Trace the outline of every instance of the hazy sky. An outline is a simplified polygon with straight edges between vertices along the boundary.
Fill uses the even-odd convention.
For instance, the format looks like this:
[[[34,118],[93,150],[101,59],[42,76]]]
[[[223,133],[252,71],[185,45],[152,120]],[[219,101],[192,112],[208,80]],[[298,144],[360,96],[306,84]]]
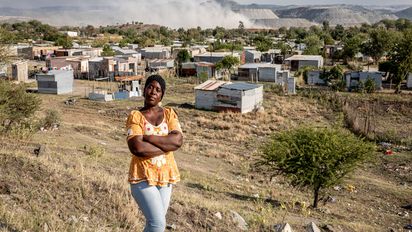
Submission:
[[[355,0],[237,0],[238,3],[252,3],[284,5],[289,5],[294,4],[298,5],[321,4],[346,4],[379,5],[411,4],[412,6],[412,0],[361,0],[363,1]],[[79,4],[91,4],[112,2],[116,2],[116,4],[124,2],[147,2],[147,0],[120,0],[116,1],[98,0],[69,0],[71,1],[63,0],[0,0],[0,7],[34,7],[39,6],[62,5],[66,5],[75,6]],[[174,0],[177,2],[185,2],[188,0]],[[195,1],[202,2],[206,0],[197,0]],[[166,2],[170,0],[162,0]]]
[[[41,21],[54,25],[110,25],[135,21],[142,22],[149,24],[157,24],[175,28],[182,27],[186,28],[199,26],[203,28],[212,28],[216,26],[222,26],[228,28],[237,28],[241,20],[246,27],[255,27],[253,20],[249,20],[247,17],[222,6],[210,0],[101,0],[0,0],[0,7],[31,8],[35,8],[47,6],[68,6],[79,7],[60,10],[51,10],[46,12],[42,12],[37,10],[25,11],[20,16],[37,19]],[[412,5],[412,0],[334,0],[241,0],[236,1],[242,4],[254,3],[286,5],[297,4],[303,5],[314,4],[382,4],[387,6],[389,1],[391,6],[398,4],[408,4]]]
[[[391,1],[385,0],[361,0],[363,1],[355,0],[254,0],[256,1],[250,0],[239,0],[236,2],[243,3],[262,3],[267,4],[286,5],[290,5],[294,4],[299,5],[320,4],[344,4],[365,5],[390,5],[405,4],[412,5],[412,0],[389,0]]]

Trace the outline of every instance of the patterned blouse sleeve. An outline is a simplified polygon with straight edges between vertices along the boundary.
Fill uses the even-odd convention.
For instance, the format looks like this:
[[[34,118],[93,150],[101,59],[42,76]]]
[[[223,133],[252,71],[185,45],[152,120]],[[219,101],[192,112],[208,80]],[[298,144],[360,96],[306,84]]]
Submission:
[[[176,131],[182,132],[181,126],[178,119],[178,116],[175,111],[171,108],[170,107],[170,112],[168,124],[169,129],[169,133],[171,131],[177,130]]]
[[[139,135],[143,135],[143,123],[142,118],[143,120],[141,113],[137,111],[132,111],[129,115],[126,123],[127,135],[127,140]]]

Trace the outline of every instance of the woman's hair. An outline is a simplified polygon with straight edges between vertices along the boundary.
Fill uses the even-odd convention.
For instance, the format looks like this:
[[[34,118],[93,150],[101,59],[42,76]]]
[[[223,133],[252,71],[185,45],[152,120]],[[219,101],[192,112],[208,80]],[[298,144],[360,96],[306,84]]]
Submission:
[[[146,88],[151,82],[156,81],[160,84],[162,93],[161,99],[162,99],[166,90],[166,83],[164,79],[163,80],[162,76],[155,74],[156,75],[152,75],[148,77],[145,83],[144,89],[144,93]]]

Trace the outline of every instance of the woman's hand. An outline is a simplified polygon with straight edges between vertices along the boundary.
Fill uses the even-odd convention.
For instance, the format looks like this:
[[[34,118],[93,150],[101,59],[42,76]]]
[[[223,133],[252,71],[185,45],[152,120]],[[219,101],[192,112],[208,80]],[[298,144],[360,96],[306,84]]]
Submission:
[[[143,137],[143,141],[147,142],[157,147],[165,152],[167,152],[174,151],[180,148],[183,142],[183,136],[181,132],[176,130],[172,131],[167,135],[165,136],[148,135],[144,135]]]

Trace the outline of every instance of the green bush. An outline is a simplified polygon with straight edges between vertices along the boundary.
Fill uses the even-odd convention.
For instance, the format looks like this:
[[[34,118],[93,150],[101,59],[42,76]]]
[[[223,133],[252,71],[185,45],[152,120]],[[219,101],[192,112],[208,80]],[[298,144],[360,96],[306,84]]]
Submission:
[[[362,140],[350,133],[341,129],[320,128],[308,127],[302,127],[295,129],[279,133],[272,136],[265,145],[262,146],[262,159],[258,164],[270,167],[270,170],[278,174],[284,174],[290,181],[293,186],[311,188],[314,194],[313,208],[317,208],[319,195],[320,190],[333,186],[340,182],[347,174],[354,170],[359,163],[372,156],[374,149],[373,145]]]
[[[42,127],[47,128],[45,129],[50,129],[54,127],[59,125],[61,121],[61,118],[59,112],[55,110],[47,110],[46,113],[45,117],[42,122]]]
[[[374,80],[370,78],[368,78],[364,84],[364,88],[367,93],[372,93],[376,91],[376,85]]]
[[[89,146],[85,145],[84,147],[86,155],[87,155],[94,158],[98,158],[102,157],[105,153],[105,148],[100,146]]]
[[[20,137],[24,137],[29,134],[35,130],[34,116],[35,112],[40,109],[41,100],[36,96],[25,91],[25,86],[21,84],[17,85],[14,85],[7,81],[2,80],[0,83],[0,132],[4,134],[13,135],[17,135]]]

